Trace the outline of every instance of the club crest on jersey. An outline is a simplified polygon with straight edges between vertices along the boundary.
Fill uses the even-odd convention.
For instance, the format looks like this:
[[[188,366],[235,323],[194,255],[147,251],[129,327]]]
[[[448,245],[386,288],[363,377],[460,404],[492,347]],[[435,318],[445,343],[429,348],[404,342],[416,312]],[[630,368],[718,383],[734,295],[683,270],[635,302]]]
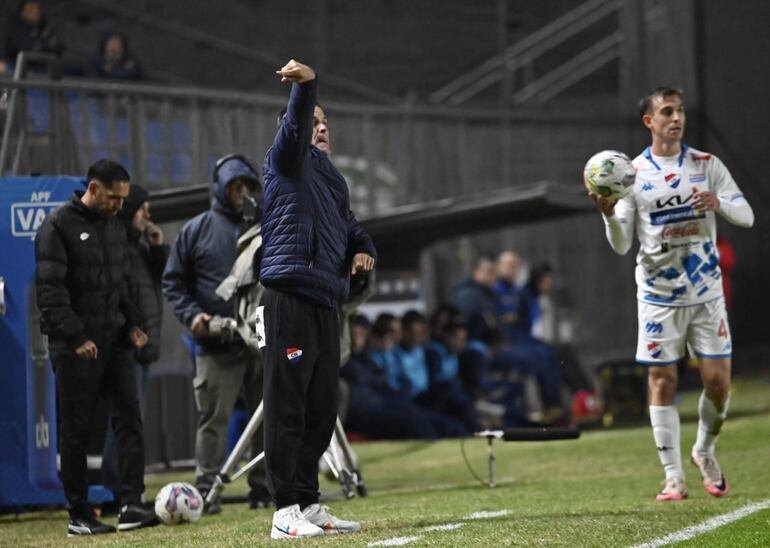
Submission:
[[[656,359],[660,357],[662,353],[662,349],[659,343],[653,342],[647,343],[647,349],[649,353],[652,358]]]
[[[665,182],[671,187],[669,188],[676,189],[679,185],[681,180],[679,176],[676,174],[672,173],[665,176]]]
[[[302,349],[291,347],[286,349],[287,359],[293,363],[297,363],[300,359],[303,353]]]

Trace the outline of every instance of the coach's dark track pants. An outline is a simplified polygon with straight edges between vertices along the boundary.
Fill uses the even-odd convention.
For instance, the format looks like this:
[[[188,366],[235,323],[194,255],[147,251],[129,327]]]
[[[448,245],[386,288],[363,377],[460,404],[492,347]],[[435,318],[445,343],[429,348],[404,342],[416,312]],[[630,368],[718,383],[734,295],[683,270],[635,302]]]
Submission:
[[[301,508],[318,502],[318,462],[329,445],[337,417],[337,396],[340,353],[340,332],[338,311],[318,305],[292,294],[266,289],[261,300],[264,312],[266,346],[264,350],[264,443],[267,486],[278,508],[299,504]]]

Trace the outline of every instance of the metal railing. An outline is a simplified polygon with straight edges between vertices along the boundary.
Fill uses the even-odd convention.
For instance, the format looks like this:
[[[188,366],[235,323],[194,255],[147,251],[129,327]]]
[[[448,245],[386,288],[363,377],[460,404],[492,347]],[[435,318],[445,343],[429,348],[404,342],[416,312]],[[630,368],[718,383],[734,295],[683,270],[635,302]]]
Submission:
[[[0,80],[0,86],[17,98],[7,111],[6,133],[3,140],[2,173],[48,172],[78,174],[99,157],[112,157],[126,165],[134,180],[153,190],[208,183],[215,158],[233,152],[244,154],[259,165],[274,137],[276,113],[285,103],[287,96],[271,96],[185,87],[131,84],[92,80]],[[369,105],[336,103],[321,96],[330,117],[334,160],[350,183],[352,204],[363,214],[381,212],[395,206],[434,200],[448,196],[462,196],[542,180],[579,184],[583,162],[596,151],[609,146],[623,148],[632,138],[633,119],[621,124],[609,113],[576,112],[556,114],[524,109],[502,114],[495,111],[414,105]],[[29,155],[29,136],[42,136],[36,144],[53,155],[54,145],[62,152],[58,165],[43,154]],[[5,151],[16,150],[13,162]]]

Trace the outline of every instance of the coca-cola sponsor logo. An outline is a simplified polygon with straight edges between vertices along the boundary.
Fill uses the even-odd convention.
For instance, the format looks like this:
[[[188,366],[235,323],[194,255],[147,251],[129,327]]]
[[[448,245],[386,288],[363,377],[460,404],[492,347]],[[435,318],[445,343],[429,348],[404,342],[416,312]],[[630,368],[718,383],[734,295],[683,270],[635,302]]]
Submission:
[[[662,233],[662,239],[670,239],[686,237],[697,235],[700,233],[699,222],[689,222],[672,226],[665,226]]]

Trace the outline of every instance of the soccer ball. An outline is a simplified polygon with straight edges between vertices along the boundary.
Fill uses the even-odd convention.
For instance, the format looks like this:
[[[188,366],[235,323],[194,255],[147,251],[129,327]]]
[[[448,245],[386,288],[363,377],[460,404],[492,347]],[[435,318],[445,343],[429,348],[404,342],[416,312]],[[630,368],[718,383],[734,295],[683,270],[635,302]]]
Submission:
[[[204,502],[202,496],[196,488],[188,483],[174,482],[166,485],[160,490],[155,499],[155,512],[162,523],[169,525],[177,524],[183,522],[193,523],[198,521],[202,514]]]
[[[584,182],[588,190],[603,197],[616,200],[622,198],[631,192],[635,179],[635,169],[627,155],[619,151],[611,150],[604,150],[591,157],[586,164],[584,170]]]

